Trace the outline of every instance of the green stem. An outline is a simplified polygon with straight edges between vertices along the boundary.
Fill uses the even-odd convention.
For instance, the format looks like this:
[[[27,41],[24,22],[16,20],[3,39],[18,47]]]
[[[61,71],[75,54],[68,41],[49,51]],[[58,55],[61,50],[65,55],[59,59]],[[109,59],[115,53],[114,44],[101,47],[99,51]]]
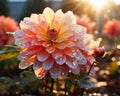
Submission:
[[[67,96],[67,82],[65,80],[65,96]]]
[[[89,69],[87,74],[89,75],[92,68],[95,62],[94,61],[90,67],[90,69]],[[79,96],[83,96],[84,94],[85,88],[81,88],[81,95]]]
[[[54,79],[52,79],[51,83],[50,92],[53,93],[53,89],[54,83]]]

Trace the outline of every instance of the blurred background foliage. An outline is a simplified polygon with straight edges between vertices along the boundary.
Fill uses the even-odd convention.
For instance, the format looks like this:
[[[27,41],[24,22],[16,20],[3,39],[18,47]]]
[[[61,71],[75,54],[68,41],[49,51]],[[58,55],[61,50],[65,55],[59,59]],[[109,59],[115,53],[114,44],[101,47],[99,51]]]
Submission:
[[[8,16],[9,15],[9,11],[8,2],[7,0],[0,0],[0,15],[3,15]]]

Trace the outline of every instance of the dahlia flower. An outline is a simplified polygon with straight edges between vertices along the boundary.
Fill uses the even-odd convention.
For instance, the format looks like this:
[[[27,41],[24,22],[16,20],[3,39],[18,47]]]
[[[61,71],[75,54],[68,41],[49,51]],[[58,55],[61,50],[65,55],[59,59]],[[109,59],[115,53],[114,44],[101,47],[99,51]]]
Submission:
[[[86,27],[87,31],[87,33],[91,34],[95,33],[94,32],[95,23],[91,21],[91,19],[86,15],[82,15],[80,16],[76,15],[77,20],[77,24],[82,26]]]
[[[6,44],[13,43],[12,41],[13,39],[6,33],[9,32],[13,32],[17,30],[18,29],[20,28],[18,27],[16,21],[13,19],[9,17],[0,16],[0,47],[2,47]]]
[[[113,19],[109,21],[104,25],[103,34],[104,34],[110,38],[112,38],[120,35],[120,21],[118,21],[114,19]]]
[[[94,61],[94,59],[91,55],[91,52],[99,45],[97,41],[93,41],[92,36],[86,33],[86,29],[85,28],[81,26],[76,24],[76,18],[74,14],[70,11],[63,13],[61,9],[55,12],[51,9],[47,7],[48,8],[45,8],[42,14],[33,14],[29,17],[24,18],[24,20],[20,22],[20,26],[21,30],[16,31],[14,35],[15,39],[15,44],[22,48],[22,50],[19,55],[18,57],[21,61],[19,65],[19,68],[24,69],[32,65],[36,76],[41,79],[49,72],[52,78],[63,78],[67,77],[68,73],[71,72],[74,74],[79,74],[79,71],[83,69],[84,66],[86,69],[90,67],[92,62]]]

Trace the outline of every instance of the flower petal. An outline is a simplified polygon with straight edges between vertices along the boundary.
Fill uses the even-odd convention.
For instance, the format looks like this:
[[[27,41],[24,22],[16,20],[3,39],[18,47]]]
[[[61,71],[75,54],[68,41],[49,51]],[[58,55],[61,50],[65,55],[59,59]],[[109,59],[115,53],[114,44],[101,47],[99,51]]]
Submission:
[[[44,9],[43,14],[44,15],[46,20],[49,25],[51,25],[54,15],[54,11],[50,8],[48,8],[48,7]]]
[[[66,66],[67,64],[70,68],[75,69],[78,67],[78,64],[76,60],[68,56],[66,58]]]
[[[40,69],[38,68],[42,67],[42,63],[37,60],[33,63],[33,70]]]
[[[37,55],[37,59],[41,62],[43,62],[48,59],[48,58],[50,54],[48,53],[44,50],[38,53],[40,54]]]
[[[52,57],[56,59],[62,57],[63,56],[61,51],[56,49],[52,54]]]
[[[58,43],[54,45],[59,49],[65,49],[66,45],[63,43]]]
[[[42,50],[42,47],[40,46],[34,46],[32,47],[26,48],[21,51],[18,57],[19,60],[24,60],[31,57],[32,56],[36,54],[41,50]]]
[[[45,74],[46,76],[47,71],[42,67],[36,70],[34,70],[36,76],[40,79],[44,78]]]
[[[64,64],[66,61],[66,56],[64,54],[63,56],[56,59],[56,63],[60,65]]]
[[[88,62],[89,66],[90,65],[95,61],[95,58],[92,56],[84,52],[83,53],[83,54],[86,58]]]
[[[25,69],[33,64],[36,57],[37,56],[32,56],[32,57],[26,60],[22,60],[19,65],[20,70],[21,69]]]
[[[35,22],[36,24],[40,23],[38,21],[38,15],[36,14],[31,14],[30,19],[31,17],[31,20]]]
[[[50,74],[53,79],[57,79],[60,73],[60,69],[58,65],[56,64],[54,64],[52,68],[50,70]]]
[[[69,70],[68,66],[64,65],[62,66],[60,66],[60,73],[59,78],[64,79],[68,76]]]
[[[75,69],[71,69],[72,73],[78,75],[80,71],[80,68],[78,67]]]
[[[80,50],[76,50],[76,54],[75,58],[77,59],[79,64],[86,64],[87,62],[86,58],[83,56]]]
[[[49,45],[51,46],[46,47],[46,51],[49,53],[53,53],[55,50],[55,46],[53,45]]]
[[[42,63],[45,70],[48,70],[52,68],[50,67],[52,67],[54,63],[54,59],[51,57],[50,56],[47,60]]]

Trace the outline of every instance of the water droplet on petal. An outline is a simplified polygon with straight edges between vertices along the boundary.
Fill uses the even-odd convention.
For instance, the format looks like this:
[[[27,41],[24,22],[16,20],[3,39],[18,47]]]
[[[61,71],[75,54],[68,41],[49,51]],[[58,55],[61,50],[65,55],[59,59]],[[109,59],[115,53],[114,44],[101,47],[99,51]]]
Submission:
[[[36,70],[34,70],[36,76],[40,79],[41,79],[46,75],[47,71],[42,67]]]
[[[60,65],[64,64],[66,60],[66,56],[63,55],[63,56],[56,59],[56,63]]]
[[[49,54],[44,50],[42,51],[37,55],[37,59],[41,62],[45,61],[46,60],[47,60],[50,54]]]
[[[34,62],[33,66],[33,70],[40,69],[38,68],[42,67],[42,63],[38,61],[37,61],[35,62]]]
[[[77,61],[70,57],[67,57],[66,63],[69,67],[74,69],[77,68],[78,64]]]
[[[75,57],[78,61],[79,64],[86,64],[87,62],[86,58],[84,57],[80,51],[81,50],[77,50],[76,56]]]

